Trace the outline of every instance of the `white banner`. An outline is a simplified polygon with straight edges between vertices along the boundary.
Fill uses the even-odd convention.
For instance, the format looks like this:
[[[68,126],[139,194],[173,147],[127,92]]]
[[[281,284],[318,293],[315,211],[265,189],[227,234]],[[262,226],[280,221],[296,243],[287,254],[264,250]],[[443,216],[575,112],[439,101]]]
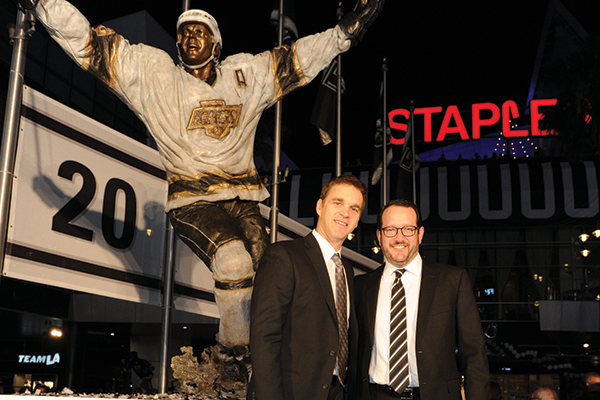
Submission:
[[[166,175],[160,162],[158,152],[123,135],[25,86],[10,214],[4,276],[120,299],[154,305],[162,305],[161,287],[163,270],[166,217],[164,210],[167,193]],[[210,271],[186,246],[178,242],[174,301],[177,309],[219,317],[212,292],[213,283]]]

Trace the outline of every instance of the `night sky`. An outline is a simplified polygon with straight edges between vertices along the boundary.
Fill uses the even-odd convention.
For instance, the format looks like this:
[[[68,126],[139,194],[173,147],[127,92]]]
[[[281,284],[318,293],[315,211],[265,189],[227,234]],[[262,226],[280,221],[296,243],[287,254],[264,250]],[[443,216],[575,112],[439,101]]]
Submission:
[[[363,42],[345,54],[342,60],[347,92],[343,97],[342,113],[343,145],[343,164],[371,164],[375,120],[378,116],[379,89],[382,77],[381,66],[383,57],[388,59],[388,109],[408,108],[412,99],[417,107],[427,107],[457,105],[460,110],[469,110],[471,103],[490,102],[500,106],[506,100],[515,100],[520,108],[525,106],[534,63],[548,4],[548,0],[508,0],[500,2],[485,2],[469,0],[460,2],[406,1],[387,0],[382,13],[367,33]],[[273,47],[276,40],[275,29],[268,23],[274,1],[195,0],[191,2],[191,8],[202,8],[214,15],[219,23],[224,43],[223,56],[240,52],[257,53]],[[333,144],[326,147],[321,146],[316,128],[308,123],[319,84],[314,82],[284,99],[284,124],[288,133],[282,141],[282,149],[302,168],[335,166],[335,148]],[[99,1],[79,0],[73,2],[88,18],[93,25],[145,9],[170,33],[174,35],[176,20],[182,9],[182,1],[163,2],[136,0],[127,2],[112,0]],[[295,5],[296,23],[301,37],[324,30],[336,24],[337,1],[321,0],[296,0]],[[563,4],[590,34],[597,33],[600,29],[591,9],[592,1],[564,0]],[[346,10],[354,8],[354,2],[344,2]]]

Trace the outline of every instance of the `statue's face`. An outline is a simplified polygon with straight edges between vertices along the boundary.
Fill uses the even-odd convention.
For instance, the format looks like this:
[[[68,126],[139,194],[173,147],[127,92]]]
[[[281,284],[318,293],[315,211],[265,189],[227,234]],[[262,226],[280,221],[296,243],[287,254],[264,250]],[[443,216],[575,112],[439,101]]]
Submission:
[[[204,63],[211,55],[214,41],[214,36],[209,27],[202,23],[188,23],[181,27],[178,34],[178,43],[181,45],[182,57],[185,63],[191,65],[196,65]]]

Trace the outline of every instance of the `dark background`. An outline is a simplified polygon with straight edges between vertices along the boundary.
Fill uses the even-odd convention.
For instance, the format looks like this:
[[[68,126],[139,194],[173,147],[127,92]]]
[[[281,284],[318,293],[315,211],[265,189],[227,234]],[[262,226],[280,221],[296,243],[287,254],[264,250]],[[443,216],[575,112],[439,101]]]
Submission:
[[[515,100],[519,107],[525,107],[535,59],[549,0],[510,0],[499,2],[485,2],[470,0],[458,2],[387,0],[382,13],[367,33],[364,42],[343,55],[342,67],[347,89],[342,105],[342,128],[343,136],[342,165],[370,164],[373,156],[372,149],[375,121],[378,116],[379,91],[382,78],[381,66],[383,58],[388,59],[388,111],[397,108],[408,108],[412,100],[417,108],[456,105],[467,113],[473,103],[490,102],[500,106],[505,100]],[[191,0],[191,8],[200,8],[212,13],[219,23],[224,45],[223,57],[240,52],[256,53],[272,48],[276,41],[275,28],[270,25],[269,16],[277,1],[261,1]],[[335,166],[335,145],[322,147],[316,129],[309,121],[318,87],[317,80],[284,99],[284,133],[282,148],[300,168]],[[175,38],[175,21],[182,10],[182,1],[107,0],[101,1],[77,0],[71,2],[85,14],[93,25],[145,9]],[[296,23],[301,37],[327,29],[336,23],[337,0],[295,0],[294,5]],[[599,32],[595,1],[564,0],[563,4],[590,34]],[[345,1],[344,8],[348,11],[354,7],[354,1]],[[272,113],[265,113],[266,126],[271,126]],[[426,146],[419,144],[416,152],[426,150]],[[416,139],[422,141],[422,133],[417,130]],[[464,118],[467,124],[470,117],[468,113]]]

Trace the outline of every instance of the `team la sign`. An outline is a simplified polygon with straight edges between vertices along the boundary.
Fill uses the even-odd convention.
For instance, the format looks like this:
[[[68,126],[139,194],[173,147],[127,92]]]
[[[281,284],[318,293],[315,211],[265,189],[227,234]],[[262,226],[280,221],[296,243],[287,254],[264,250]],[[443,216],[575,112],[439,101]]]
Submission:
[[[496,125],[501,119],[502,125],[502,133],[504,137],[511,138],[533,136],[547,136],[549,131],[540,131],[539,122],[542,116],[540,107],[556,105],[558,99],[539,99],[530,101],[531,130],[512,130],[510,120],[520,117],[516,102],[509,100],[503,103],[501,107],[491,103],[477,103],[472,105],[471,112],[472,131],[470,136],[457,106],[453,105],[448,107],[445,111],[441,125],[435,138],[435,142],[443,142],[448,134],[458,134],[463,141],[481,139],[481,127]],[[423,115],[424,121],[424,142],[433,142],[432,115],[442,113],[443,109],[440,107],[414,108],[415,116]],[[410,116],[410,111],[405,109],[395,109],[388,113],[390,128],[406,132],[408,123],[398,122],[403,118],[406,122]],[[397,138],[391,137],[391,144],[400,145],[404,144],[404,138]]]
[[[19,363],[30,364],[42,364],[51,365],[60,363],[60,357],[59,353],[55,353],[52,357],[52,355],[19,355]]]

